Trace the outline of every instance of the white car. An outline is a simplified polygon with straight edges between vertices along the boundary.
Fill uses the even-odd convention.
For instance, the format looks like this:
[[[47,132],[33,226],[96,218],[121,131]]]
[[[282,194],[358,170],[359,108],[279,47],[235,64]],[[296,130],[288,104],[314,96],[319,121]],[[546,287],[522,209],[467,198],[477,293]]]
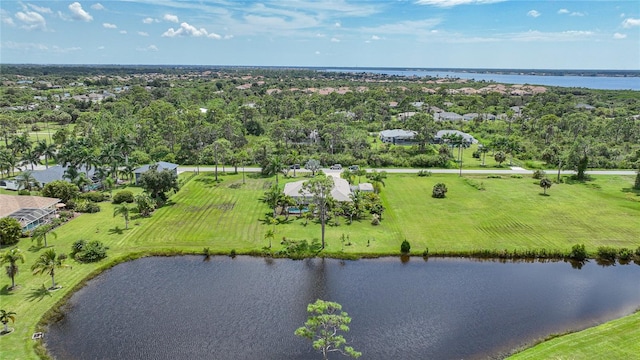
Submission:
[[[342,165],[340,164],[335,164],[330,167],[331,170],[342,170]]]

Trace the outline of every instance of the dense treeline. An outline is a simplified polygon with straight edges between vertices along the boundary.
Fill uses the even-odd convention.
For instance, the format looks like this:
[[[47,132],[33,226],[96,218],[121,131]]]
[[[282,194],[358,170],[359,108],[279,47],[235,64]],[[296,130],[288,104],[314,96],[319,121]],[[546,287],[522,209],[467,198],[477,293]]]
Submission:
[[[487,82],[437,81],[427,78],[324,72],[301,69],[243,69],[123,67],[11,67],[3,66],[0,123],[0,170],[6,174],[17,165],[27,166],[41,162],[45,156],[78,168],[95,167],[117,179],[116,169],[125,167],[125,175],[129,177],[134,165],[160,160],[188,164],[255,164],[267,169],[274,155],[287,164],[302,163],[313,157],[325,165],[337,163],[379,167],[389,166],[444,167],[454,166],[454,155],[450,147],[432,143],[434,135],[440,129],[457,129],[471,134],[483,144],[483,151],[503,152],[531,166],[573,168],[637,168],[640,156],[640,94],[636,91],[612,91],[551,87],[532,93],[494,90],[496,84]],[[383,145],[376,137],[378,131],[397,128],[416,131],[415,144],[410,146]],[[438,111],[476,115],[465,121],[437,121],[433,115]],[[24,131],[49,130],[49,137],[35,139]],[[100,98],[77,98],[94,94]]]

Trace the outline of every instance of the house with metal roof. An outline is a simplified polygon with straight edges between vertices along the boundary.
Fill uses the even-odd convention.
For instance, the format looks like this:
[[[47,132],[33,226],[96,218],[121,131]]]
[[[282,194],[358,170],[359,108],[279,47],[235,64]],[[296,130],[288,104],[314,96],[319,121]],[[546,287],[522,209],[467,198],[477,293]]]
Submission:
[[[31,172],[31,174],[38,184],[37,185],[41,188],[47,184],[57,180],[63,180],[69,182],[71,181],[64,176],[66,172],[69,167],[60,165],[54,165],[56,166],[51,166],[47,169],[39,170],[35,170]],[[87,174],[89,179],[95,183],[98,179],[94,179],[95,168],[88,169],[83,166],[78,168],[78,172]],[[19,178],[20,176],[16,177]]]
[[[153,167],[155,167],[157,171],[161,171],[166,170],[173,172],[177,177],[177,169],[179,165],[167,162],[161,161],[154,164],[150,164],[144,165],[134,170],[135,180],[135,184],[138,185],[142,174],[148,171]]]
[[[35,196],[21,196],[0,194],[0,218],[9,217],[16,219],[22,226],[23,232],[30,231],[41,225],[49,222],[55,215],[60,199],[54,198]]]
[[[463,120],[463,116],[453,112],[443,112],[439,113],[435,113],[434,116],[434,120],[437,121],[448,121],[446,120],[453,121],[459,121]]]
[[[449,136],[460,136],[467,145],[478,143],[478,140],[471,135],[457,130],[439,130],[434,137],[434,143],[442,143],[446,141]]]
[[[392,130],[384,130],[379,133],[379,137],[381,141],[385,143],[389,143],[399,145],[409,145],[414,143],[414,139],[418,133],[415,131],[399,129],[394,129]]]

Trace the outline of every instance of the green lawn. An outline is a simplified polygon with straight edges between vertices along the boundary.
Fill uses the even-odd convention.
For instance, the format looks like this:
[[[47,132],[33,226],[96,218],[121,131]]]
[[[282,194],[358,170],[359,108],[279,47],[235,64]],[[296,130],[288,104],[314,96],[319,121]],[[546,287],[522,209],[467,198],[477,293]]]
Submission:
[[[633,177],[614,176],[598,177],[586,184],[554,184],[546,197],[530,177],[493,179],[478,177],[438,174],[430,177],[418,177],[414,174],[390,174],[383,189],[382,198],[386,208],[381,225],[373,226],[368,218],[350,225],[342,218],[339,226],[327,226],[327,253],[341,253],[340,237],[347,234],[352,245],[344,247],[346,253],[398,254],[401,241],[406,238],[411,244],[414,254],[420,254],[427,247],[432,251],[468,251],[478,249],[505,249],[544,248],[568,251],[573,244],[584,243],[590,252],[601,245],[635,248],[640,246],[640,194],[629,190],[633,182]],[[84,214],[55,230],[59,237],[49,237],[49,243],[59,252],[69,253],[72,242],[80,239],[99,240],[109,246],[109,259],[114,260],[133,252],[149,253],[166,251],[200,253],[205,246],[219,253],[256,251],[267,245],[264,235],[268,229],[275,229],[274,248],[279,249],[281,238],[310,240],[320,237],[320,226],[312,221],[305,227],[303,220],[293,216],[274,227],[262,221],[271,210],[258,200],[274,181],[250,175],[243,186],[241,174],[221,176],[222,182],[216,183],[210,172],[191,179],[171,200],[168,205],[156,211],[151,218],[132,218],[127,231],[122,217],[113,217],[113,205],[101,202],[102,212],[95,214]],[[41,288],[50,284],[50,276],[33,276],[29,269],[43,249],[32,249],[29,238],[21,240],[18,246],[26,253],[27,260],[16,279],[19,289],[9,292],[10,279],[4,275],[0,292],[1,308],[17,312],[16,332],[0,338],[3,359],[28,359],[37,358],[32,348],[34,343],[30,338],[43,314],[77,284],[98,268],[108,265],[108,260],[95,264],[81,264],[68,260],[72,268],[57,271],[56,280],[64,289],[48,293]],[[436,182],[445,182],[449,189],[446,199],[431,199],[431,189]],[[481,184],[486,188],[482,192],[471,186]],[[280,179],[280,187],[283,182],[301,179],[300,174],[297,179]],[[637,315],[630,320],[637,325],[640,320]]]
[[[566,359],[576,360],[599,359],[638,359],[640,352],[640,311],[635,314],[588,329],[549,340],[509,358],[515,360],[538,359]]]

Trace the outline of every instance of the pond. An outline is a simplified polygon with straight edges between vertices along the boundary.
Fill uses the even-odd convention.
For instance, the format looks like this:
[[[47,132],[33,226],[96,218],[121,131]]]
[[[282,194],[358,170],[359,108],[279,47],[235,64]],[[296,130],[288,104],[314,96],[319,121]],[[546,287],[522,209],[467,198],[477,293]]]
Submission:
[[[142,258],[119,265],[100,275],[71,297],[64,319],[51,326],[46,336],[47,349],[58,359],[310,359],[322,357],[313,351],[308,341],[292,334],[307,319],[306,306],[318,298],[341,303],[352,318],[351,331],[345,335],[349,343],[367,359],[468,359],[495,358],[550,334],[585,328],[631,313],[640,306],[640,265],[602,267],[589,262],[579,270],[564,262],[542,263],[482,262],[465,259],[413,259],[404,263],[397,258],[389,258],[349,261],[314,259],[303,260],[214,257],[205,262],[201,256]]]

